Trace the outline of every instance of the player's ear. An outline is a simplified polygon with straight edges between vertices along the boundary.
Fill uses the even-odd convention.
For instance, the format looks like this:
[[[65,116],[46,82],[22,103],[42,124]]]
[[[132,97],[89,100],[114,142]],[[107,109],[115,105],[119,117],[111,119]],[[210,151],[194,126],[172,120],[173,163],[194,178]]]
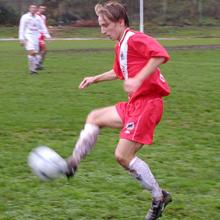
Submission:
[[[125,26],[125,22],[123,18],[122,18],[118,21],[120,25],[121,26]]]
[[[99,16],[99,12],[102,7],[102,5],[100,4],[96,4],[94,9],[97,16]]]

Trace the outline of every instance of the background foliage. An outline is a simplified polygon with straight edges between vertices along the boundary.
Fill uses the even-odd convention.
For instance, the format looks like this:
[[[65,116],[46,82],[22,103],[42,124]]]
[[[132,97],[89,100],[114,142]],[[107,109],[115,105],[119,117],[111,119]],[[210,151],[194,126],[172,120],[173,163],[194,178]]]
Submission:
[[[219,0],[162,0],[158,1],[150,0],[144,0],[145,16],[145,21],[148,22],[161,25],[218,25],[220,18],[220,7]],[[95,14],[93,9],[95,4],[99,2],[104,2],[104,0],[34,0],[32,1],[28,0],[0,0],[0,24],[4,24],[13,25],[18,24],[20,15],[26,12],[29,4],[31,3],[44,4],[48,7],[48,11],[49,23],[52,25],[73,24],[77,21],[86,20],[96,20]],[[122,0],[120,1],[126,5],[132,22],[138,22],[139,18],[139,0]],[[88,25],[92,25],[91,23],[87,24]]]

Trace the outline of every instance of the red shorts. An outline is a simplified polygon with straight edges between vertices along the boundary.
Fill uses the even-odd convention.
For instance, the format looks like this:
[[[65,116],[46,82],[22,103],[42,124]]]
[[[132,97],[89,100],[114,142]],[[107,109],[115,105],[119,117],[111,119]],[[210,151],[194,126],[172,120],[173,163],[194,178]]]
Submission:
[[[39,45],[40,51],[45,50],[46,50],[46,46],[45,37],[42,33],[41,36],[39,38]]]
[[[154,131],[156,126],[159,122],[161,119],[163,112],[163,102],[162,98],[146,99],[143,98],[141,99],[136,100],[132,103],[124,102],[120,102],[116,104],[116,107],[117,111],[123,122],[123,127],[120,133],[120,138],[125,139],[143,144],[152,144],[153,140]]]

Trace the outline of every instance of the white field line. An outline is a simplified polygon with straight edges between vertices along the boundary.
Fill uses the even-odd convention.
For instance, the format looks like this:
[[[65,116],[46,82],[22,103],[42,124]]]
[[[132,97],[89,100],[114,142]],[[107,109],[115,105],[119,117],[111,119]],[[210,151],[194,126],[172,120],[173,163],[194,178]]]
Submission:
[[[66,39],[66,41],[75,40],[105,40],[105,38],[52,38],[47,41],[63,40],[65,41]],[[19,41],[19,39],[17,38],[0,38],[0,41]]]
[[[65,41],[78,40],[108,40],[108,38],[79,38],[75,37],[77,38],[52,38],[47,41],[63,40]],[[16,38],[0,38],[0,41],[17,41],[20,39]],[[159,40],[182,40],[185,38],[156,38]]]

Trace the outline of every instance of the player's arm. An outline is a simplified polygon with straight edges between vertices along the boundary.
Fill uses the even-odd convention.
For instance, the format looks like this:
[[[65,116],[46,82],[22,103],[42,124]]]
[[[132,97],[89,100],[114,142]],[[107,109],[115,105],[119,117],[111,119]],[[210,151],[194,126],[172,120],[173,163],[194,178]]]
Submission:
[[[39,25],[40,32],[42,32],[47,39],[50,39],[51,37],[45,24],[41,18],[40,17],[39,15],[37,18]]]
[[[164,57],[153,57],[155,58],[151,58],[149,61],[141,70],[134,78],[130,78],[126,80],[125,79],[124,85],[124,89],[127,93],[131,94],[133,93],[140,87],[144,80],[158,68],[160,64],[164,63],[165,59]]]
[[[83,89],[94,83],[96,83],[104,81],[108,81],[117,79],[116,75],[113,69],[111,70],[106,72],[95,76],[85,77],[81,83],[80,82],[79,88],[82,89]]]
[[[22,16],[20,20],[19,29],[19,40],[22,45],[25,43],[24,30],[25,32],[26,21],[25,16]]]

